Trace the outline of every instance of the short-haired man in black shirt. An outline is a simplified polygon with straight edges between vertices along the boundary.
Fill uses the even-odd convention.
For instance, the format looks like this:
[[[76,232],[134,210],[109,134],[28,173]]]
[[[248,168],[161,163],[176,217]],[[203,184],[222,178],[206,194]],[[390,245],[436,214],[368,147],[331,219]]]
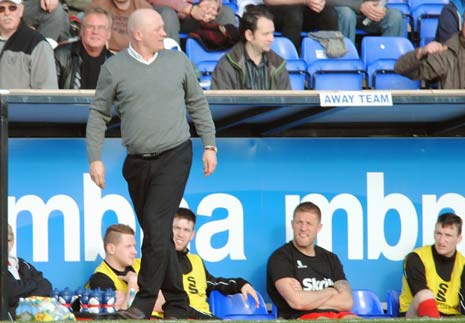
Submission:
[[[293,319],[297,318],[306,319],[328,318],[333,319],[343,318],[347,319],[358,317],[350,312],[353,304],[352,290],[345,276],[341,262],[335,254],[321,247],[315,245],[317,235],[322,228],[321,219],[321,212],[318,206],[310,202],[303,202],[297,206],[294,212],[292,223],[292,227],[294,234],[294,239],[278,249],[270,256],[267,267],[267,293],[278,308],[278,316],[287,319]]]

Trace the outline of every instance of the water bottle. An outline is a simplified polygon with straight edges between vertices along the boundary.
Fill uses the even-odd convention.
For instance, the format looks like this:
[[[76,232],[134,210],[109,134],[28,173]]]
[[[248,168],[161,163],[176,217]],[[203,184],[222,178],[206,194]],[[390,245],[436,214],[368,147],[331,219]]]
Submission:
[[[54,288],[51,293],[51,298],[53,298],[57,300],[58,302],[60,291],[58,288]]]
[[[71,304],[72,292],[69,287],[67,287],[59,293],[58,302],[67,308],[71,311]]]
[[[365,26],[369,26],[367,25],[371,24],[372,20],[367,17],[362,21],[362,24]],[[378,7],[380,8],[385,6],[387,1],[385,0],[380,0],[378,3]]]
[[[30,321],[34,320],[34,316],[32,315],[32,311],[31,309],[29,300],[24,298],[20,298],[20,300],[18,306],[16,310],[16,320],[19,321]]]
[[[88,311],[89,313],[93,313],[95,314],[100,313],[100,306],[102,302],[102,293],[100,289],[95,289],[97,290],[91,290],[89,294],[88,307]]]
[[[108,289],[104,292],[103,297],[103,301],[101,305],[101,312],[104,313],[114,313],[115,311],[115,307],[114,307],[116,300],[116,294],[114,290],[112,289]]]
[[[88,313],[90,311],[88,311],[89,293],[90,290],[89,289],[85,289],[82,293],[81,297],[80,298],[80,312],[84,313]]]
[[[136,293],[134,288],[131,288],[129,293],[129,297],[127,301],[127,307],[129,308],[131,305],[135,297]]]

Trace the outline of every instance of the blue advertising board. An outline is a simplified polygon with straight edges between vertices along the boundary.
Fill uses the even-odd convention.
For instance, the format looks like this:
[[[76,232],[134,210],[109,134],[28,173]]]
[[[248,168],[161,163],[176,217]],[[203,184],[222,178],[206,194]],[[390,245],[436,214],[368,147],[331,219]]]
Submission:
[[[192,209],[198,216],[196,235],[190,246],[191,251],[200,255],[213,275],[227,277],[243,277],[252,283],[265,295],[266,262],[271,252],[292,238],[290,223],[294,207],[302,201],[314,201],[322,210],[323,228],[319,235],[318,244],[338,254],[353,288],[372,288],[383,299],[387,289],[400,289],[403,257],[414,247],[433,243],[433,229],[437,215],[447,209],[465,217],[465,173],[463,165],[465,158],[465,140],[460,138],[244,138],[218,138],[218,168],[212,176],[206,178],[202,172],[200,140],[194,139],[194,161],[182,204]],[[142,234],[138,225],[121,171],[125,150],[119,139],[107,139],[104,148],[104,161],[106,168],[106,189],[100,190],[90,179],[84,139],[9,139],[9,182],[8,217],[17,235],[16,254],[30,261],[48,277],[57,288],[81,288],[104,255],[102,237],[107,226],[118,221],[135,227],[139,248]]]

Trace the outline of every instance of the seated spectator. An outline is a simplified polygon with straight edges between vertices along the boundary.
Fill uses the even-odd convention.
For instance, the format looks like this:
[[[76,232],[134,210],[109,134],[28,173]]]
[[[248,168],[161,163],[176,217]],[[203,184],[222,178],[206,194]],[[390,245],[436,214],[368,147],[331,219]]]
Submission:
[[[464,14],[465,6],[463,0],[450,0],[449,4],[445,5],[442,10],[439,18],[438,25],[436,33],[435,40],[441,43],[445,43],[452,35],[462,30],[462,24],[460,23],[464,21]]]
[[[344,0],[328,0],[328,4],[334,6],[337,12],[338,18],[339,29],[345,37],[349,38],[355,44],[356,33],[356,29],[362,30],[370,34],[380,34],[383,36],[404,36],[404,26],[403,15],[398,9],[392,8],[387,8],[384,6],[378,6],[380,1],[362,0],[357,0],[348,2]],[[365,18],[369,18],[371,20],[366,26],[363,22]]]
[[[105,252],[105,257],[101,264],[97,267],[87,283],[86,287],[93,289],[99,288],[104,289],[112,289],[116,291],[116,300],[115,307],[117,310],[122,309],[126,309],[131,299],[131,290],[138,291],[137,277],[140,267],[140,259],[135,258],[137,253],[136,248],[135,234],[133,229],[127,225],[121,224],[116,224],[108,227],[104,236],[103,241]]]
[[[52,47],[39,32],[29,28],[22,19],[24,7],[20,0],[0,0],[0,47],[1,51],[0,62],[0,88],[7,89],[58,89],[56,71]]]
[[[178,43],[180,43],[179,33],[187,33],[199,30],[203,23],[215,23],[225,25],[230,24],[235,25],[235,19],[234,12],[228,6],[222,6],[222,0],[200,0],[197,4],[187,0],[148,0],[160,14],[165,24],[164,27],[168,37],[172,38]]]
[[[101,66],[112,54],[106,47],[107,42],[110,38],[112,21],[111,15],[103,9],[99,8],[89,8],[83,17],[80,32],[81,39],[72,43],[60,46],[55,49],[55,57],[57,69],[58,83],[60,89],[95,89],[100,71]]]
[[[24,0],[24,14],[23,18],[28,25],[41,33],[44,37],[52,39],[58,42],[64,41],[71,37],[70,34],[70,25],[68,16],[59,0]]]
[[[225,278],[212,276],[205,267],[202,259],[198,256],[189,252],[188,246],[194,237],[195,231],[196,215],[190,210],[186,208],[179,208],[173,220],[173,238],[182,272],[183,276],[184,289],[188,295],[190,305],[189,318],[194,319],[218,319],[211,313],[207,299],[211,291],[216,290],[226,295],[238,293],[242,293],[245,300],[250,294],[255,300],[258,307],[259,302],[258,297],[253,287],[245,280],[241,278]],[[161,293],[158,298],[162,297]]]
[[[336,319],[340,318],[349,319],[358,317],[350,312],[353,304],[352,291],[344,273],[342,265],[337,256],[333,253],[314,244],[317,236],[322,227],[321,220],[321,212],[318,206],[310,202],[303,202],[295,208],[293,216],[292,225],[294,236],[293,240],[279,248],[270,256],[267,266],[267,288],[268,294],[278,309],[278,316],[285,319],[310,319],[325,318]]]
[[[438,217],[434,231],[434,244],[418,248],[406,256],[404,263],[404,273],[402,281],[402,289],[400,297],[400,313],[408,317],[426,317],[437,318],[444,316],[461,315],[465,314],[464,300],[465,286],[465,256],[457,250],[457,245],[462,241],[462,218],[452,213],[445,213]]]
[[[301,40],[301,32],[306,32],[318,30],[330,30],[335,31],[339,30],[338,23],[338,17],[335,10],[332,6],[327,4],[325,0],[264,0],[264,2],[270,9],[274,17],[274,21],[277,31],[282,33],[282,35],[290,39],[298,50],[300,50]]]
[[[465,51],[465,31],[463,30],[453,35],[444,45],[438,42],[433,41],[423,47],[414,50],[401,56],[397,61],[395,65],[395,72],[414,80],[421,80],[434,82],[439,81],[440,88],[445,89],[465,89],[465,75],[462,71],[462,67],[464,63]]]
[[[222,57],[216,66],[212,75],[211,90],[220,89],[225,90],[230,89],[273,90],[291,90],[288,71],[286,69],[286,61],[274,52],[271,47],[274,37],[274,31],[273,16],[264,5],[248,5],[240,21],[240,25],[239,29],[242,39],[232,48],[230,52]]]
[[[31,264],[22,259],[17,257],[12,254],[15,239],[12,228],[8,223],[8,271],[7,286],[8,310],[13,319],[15,315],[16,308],[19,302],[19,298],[23,298],[33,296],[41,296],[50,297],[52,289],[52,285],[47,279],[42,276],[44,275]]]
[[[128,48],[130,40],[128,29],[128,21],[129,17],[136,9],[145,8],[153,8],[146,0],[93,0],[89,7],[99,7],[104,9],[112,15],[112,22],[111,37],[108,44],[109,51],[117,52],[123,49]]]

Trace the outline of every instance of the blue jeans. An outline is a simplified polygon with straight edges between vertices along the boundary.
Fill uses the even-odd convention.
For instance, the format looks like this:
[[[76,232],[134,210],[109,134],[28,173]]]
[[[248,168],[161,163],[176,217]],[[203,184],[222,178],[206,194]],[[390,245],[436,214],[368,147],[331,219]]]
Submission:
[[[364,26],[362,22],[365,16],[359,15],[349,7],[342,6],[340,7],[335,7],[338,17],[339,28],[343,35],[355,43],[356,29],[364,30],[369,34],[380,34],[384,36],[398,36],[402,37],[404,34],[404,26],[402,13],[398,10],[393,8],[387,8],[387,12],[384,18],[378,22],[371,22],[368,26]]]

